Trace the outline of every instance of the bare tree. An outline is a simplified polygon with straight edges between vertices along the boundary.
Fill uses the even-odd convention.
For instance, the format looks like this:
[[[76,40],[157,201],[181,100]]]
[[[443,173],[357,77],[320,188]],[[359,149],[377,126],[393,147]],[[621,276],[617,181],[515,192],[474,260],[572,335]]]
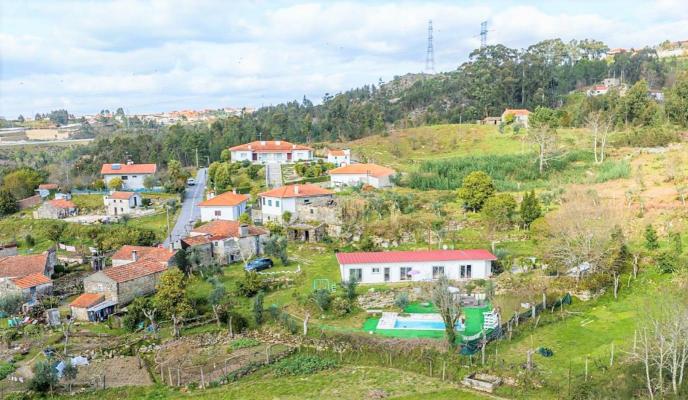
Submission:
[[[456,324],[459,318],[461,312],[460,299],[460,295],[458,292],[454,293],[450,290],[449,280],[442,274],[435,282],[432,287],[432,298],[442,317],[445,325],[445,330],[449,347],[452,348],[456,346]]]
[[[156,307],[151,309],[143,309],[142,311],[144,315],[150,322],[154,335],[157,335],[158,330],[157,328],[156,315],[157,311]]]
[[[64,354],[66,357],[67,353],[67,349],[70,335],[71,331],[71,327],[74,321],[74,319],[69,316],[62,322],[62,331],[64,338]]]
[[[548,161],[554,158],[557,152],[556,141],[556,131],[545,124],[544,126],[531,127],[528,131],[528,138],[530,142],[536,145],[538,149],[538,159],[539,173],[542,174],[546,165],[547,165]]]

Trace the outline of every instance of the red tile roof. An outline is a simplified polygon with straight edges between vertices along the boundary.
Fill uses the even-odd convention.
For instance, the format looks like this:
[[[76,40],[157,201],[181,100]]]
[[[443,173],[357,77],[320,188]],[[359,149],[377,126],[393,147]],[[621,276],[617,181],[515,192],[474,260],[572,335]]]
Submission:
[[[379,263],[423,262],[441,261],[480,260],[496,260],[497,258],[487,250],[477,249],[473,250],[430,250],[408,251],[365,252],[341,253],[336,254],[337,259],[340,264],[356,264]]]
[[[48,284],[52,283],[52,280],[41,273],[32,273],[34,274],[27,275],[20,278],[13,278],[12,281],[16,286],[22,289],[27,289],[33,287],[40,286],[38,285]]]
[[[329,156],[340,157],[346,156],[346,153],[342,150],[333,149],[329,149],[328,152],[328,154]]]
[[[366,174],[375,177],[380,177],[392,175],[396,172],[393,169],[386,167],[374,164],[352,164],[333,169],[327,172],[331,175],[344,174],[364,175]]]
[[[220,239],[230,237],[240,237],[239,230],[241,223],[237,221],[216,220],[192,229],[192,233],[207,235],[209,235],[214,239]],[[250,236],[268,234],[267,230],[252,225],[248,225],[248,231]]]
[[[311,148],[306,146],[294,144],[284,141],[255,141],[250,143],[240,145],[229,148],[230,151],[251,151],[259,153],[262,152],[277,152],[288,153],[294,150],[314,150]]]
[[[276,188],[259,194],[259,196],[264,197],[290,198],[299,197],[312,197],[330,195],[335,193],[331,191],[312,184],[295,184],[293,185],[288,185]]]
[[[58,189],[58,185],[54,183],[43,183],[45,184],[40,184],[38,187],[38,189],[51,190],[56,190]]]
[[[124,174],[155,174],[157,170],[156,164],[125,164],[127,163],[119,164],[115,163],[113,164],[103,164],[101,170],[101,174],[113,174],[117,175]]]
[[[246,201],[248,201],[249,197],[245,195],[241,194],[236,194],[232,192],[227,192],[216,196],[212,198],[199,203],[198,206],[236,206]]]
[[[45,254],[29,255],[19,255],[4,257],[0,257],[0,277],[22,277],[36,273],[44,274],[48,256],[46,252]]]
[[[74,209],[76,208],[76,204],[71,201],[72,200],[60,199],[54,199],[47,202],[52,206],[57,208],[66,209]]]
[[[210,235],[200,235],[196,236],[191,236],[180,239],[185,243],[190,246],[194,246],[211,243],[211,239]]]
[[[137,193],[131,192],[126,192],[116,191],[111,193],[108,197],[111,199],[116,199],[127,200],[129,199]]]
[[[531,113],[529,110],[525,109],[505,109],[505,112],[504,110],[503,115],[510,114],[512,114],[516,116],[526,116],[530,114]]]
[[[137,251],[137,260],[149,259],[163,263],[167,263],[176,253],[176,251],[160,247],[150,247],[142,246],[124,245],[110,257],[114,260],[132,260],[132,251]]]
[[[106,269],[102,271],[106,276],[118,283],[120,283],[136,279],[153,274],[162,272],[167,270],[167,266],[155,260],[149,259],[144,259],[131,263]]]
[[[89,308],[105,300],[105,296],[100,293],[83,293],[69,304],[71,307],[82,308]]]

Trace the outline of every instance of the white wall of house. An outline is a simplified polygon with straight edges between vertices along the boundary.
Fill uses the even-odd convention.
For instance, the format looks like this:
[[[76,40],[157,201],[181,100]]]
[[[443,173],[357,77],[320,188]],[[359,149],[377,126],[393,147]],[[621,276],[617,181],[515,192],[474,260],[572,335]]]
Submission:
[[[351,163],[350,158],[350,153],[347,153],[343,156],[333,156],[328,154],[327,161],[328,163],[332,163],[338,167],[349,165]]]
[[[112,199],[105,195],[104,200],[108,215],[115,216],[126,214],[130,214],[136,208],[141,206],[141,201],[142,199],[140,195],[134,194],[128,199]]]
[[[200,206],[201,216],[201,221],[206,222],[216,220],[230,220],[234,221],[238,220],[241,214],[245,212],[246,208],[246,202],[243,202],[238,205],[234,206]]]
[[[235,162],[240,162],[245,160],[252,161],[252,151],[231,151],[231,160]]]
[[[137,190],[144,189],[144,180],[147,176],[152,174],[105,174],[104,177],[105,184],[109,187],[109,184],[111,180],[117,177],[121,177],[123,184],[122,189]]]
[[[311,150],[294,150],[292,153],[292,161],[309,161],[313,159],[313,155]]]
[[[392,185],[388,176],[376,177],[370,175],[364,174],[331,174],[331,181],[334,186],[351,186],[359,184],[359,183],[368,184],[376,188],[388,187]]]
[[[351,270],[360,270],[360,283],[387,283],[421,281],[428,281],[437,277],[438,270],[434,271],[437,273],[433,278],[433,273],[434,267],[443,268],[443,273],[451,280],[487,279],[492,275],[491,268],[491,261],[487,260],[463,260],[461,261],[410,262],[404,263],[387,263],[353,264],[340,265],[340,274],[342,281],[348,281],[352,275]],[[408,270],[421,271],[418,274],[401,276],[402,268],[408,268]],[[388,279],[385,279],[386,274],[385,270],[387,267],[389,274]],[[357,272],[352,273],[357,275]]]
[[[291,150],[291,160],[288,156],[286,151],[280,152],[262,152],[256,153],[256,160],[253,160],[253,151],[248,150],[246,151],[231,151],[231,160],[237,162],[248,160],[255,164],[278,163],[287,163],[299,161],[309,161],[313,159],[312,150]]]
[[[293,215],[296,211],[296,198],[261,197],[261,204],[263,219],[264,222],[269,221],[281,221],[282,214],[286,211],[290,211]]]

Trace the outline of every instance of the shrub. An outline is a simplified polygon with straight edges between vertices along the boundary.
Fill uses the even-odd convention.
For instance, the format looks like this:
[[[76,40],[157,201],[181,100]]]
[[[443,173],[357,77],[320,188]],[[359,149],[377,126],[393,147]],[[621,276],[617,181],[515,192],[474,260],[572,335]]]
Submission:
[[[20,310],[21,306],[24,302],[23,296],[16,294],[5,294],[0,297],[0,311],[10,315],[15,314]]]
[[[13,363],[5,362],[0,362],[0,382],[4,379],[10,374],[15,371],[16,367]]]
[[[34,376],[29,382],[29,388],[37,392],[46,392],[56,386],[58,382],[57,371],[53,368],[51,360],[45,361],[37,361],[33,367]]]
[[[401,292],[396,295],[394,302],[395,306],[403,310],[404,309],[408,306],[410,302],[408,293],[404,292]]]
[[[355,279],[350,279],[350,280],[343,283],[343,284],[345,291],[346,298],[350,301],[354,301],[356,299],[357,295],[356,290],[358,285],[358,281]]]
[[[232,350],[236,350],[244,348],[253,347],[257,346],[261,344],[258,340],[251,338],[241,338],[235,340],[231,342],[230,347]]]
[[[35,246],[35,240],[33,236],[29,234],[28,233],[25,237],[26,246],[31,247]]]
[[[462,181],[462,185],[458,193],[460,199],[462,200],[465,207],[474,211],[480,210],[487,199],[493,195],[495,191],[495,187],[492,178],[486,173],[482,171],[474,171],[467,175]]]
[[[630,175],[630,165],[628,161],[622,161],[616,162],[607,160],[599,166],[598,172],[594,182],[600,183],[616,179],[628,178]]]
[[[338,316],[343,316],[351,312],[352,307],[350,301],[345,298],[337,297],[332,300],[330,307],[333,313]]]
[[[254,297],[253,302],[253,306],[252,310],[254,319],[257,325],[261,325],[263,322],[263,315],[264,311],[263,307],[264,293],[261,291]]]
[[[276,376],[301,375],[306,375],[313,374],[317,372],[335,368],[338,366],[337,362],[331,359],[312,355],[304,355],[300,354],[282,360],[275,364],[274,369]]]
[[[243,331],[244,329],[248,327],[248,322],[246,318],[242,315],[237,312],[233,311],[228,312],[223,309],[219,314],[220,320],[223,324],[227,324],[231,318],[232,331],[235,333]]]
[[[251,297],[255,296],[258,292],[266,288],[265,280],[258,274],[254,271],[245,271],[244,278],[237,283],[237,292],[240,296],[247,297]]]
[[[332,300],[330,291],[325,289],[320,289],[313,292],[313,299],[317,306],[324,312],[330,309],[331,301]]]

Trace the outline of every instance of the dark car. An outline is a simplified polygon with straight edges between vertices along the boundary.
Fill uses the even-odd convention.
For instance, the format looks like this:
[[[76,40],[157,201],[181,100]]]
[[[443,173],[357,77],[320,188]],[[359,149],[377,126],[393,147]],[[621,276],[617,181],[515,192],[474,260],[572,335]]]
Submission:
[[[267,269],[273,267],[273,261],[269,258],[259,258],[249,262],[245,267],[245,270],[250,271],[259,271]]]

